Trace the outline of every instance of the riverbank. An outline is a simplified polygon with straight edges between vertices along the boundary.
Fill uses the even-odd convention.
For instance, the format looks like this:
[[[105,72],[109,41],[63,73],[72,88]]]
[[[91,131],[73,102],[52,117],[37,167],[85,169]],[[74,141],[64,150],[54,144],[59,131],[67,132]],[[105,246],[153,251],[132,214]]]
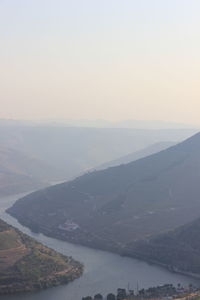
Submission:
[[[125,256],[135,259],[138,259],[146,262],[150,264],[158,266],[168,270],[169,271],[176,274],[180,274],[186,276],[196,279],[200,279],[200,274],[189,272],[184,271],[174,267],[170,265],[165,264],[152,259],[146,258],[146,257],[142,255],[137,253],[133,253],[129,254],[127,253]]]
[[[116,293],[111,292],[106,295],[108,296],[103,296],[103,295],[99,293],[93,296],[90,296],[82,297],[82,300],[137,300],[172,300],[199,300],[200,298],[200,290],[190,285],[188,287],[184,287],[180,285],[180,284],[176,287],[171,284],[165,284],[159,286],[151,287],[147,289],[142,288],[141,290],[135,292],[134,290],[127,290],[124,288],[118,288]]]
[[[34,225],[34,222],[31,220],[27,220],[22,216],[19,215],[12,210],[10,211],[8,208],[7,213],[16,218],[20,224],[27,227],[31,230],[36,233],[40,232],[49,237],[54,238],[74,244],[83,246],[88,247],[94,249],[105,251],[134,259],[138,259],[152,265],[158,266],[164,268],[173,273],[179,274],[193,278],[200,279],[200,274],[189,272],[184,271],[169,265],[161,263],[155,260],[150,259],[144,256],[137,252],[131,251],[131,249],[126,248],[125,245],[120,245],[111,241],[104,241],[95,236],[89,236],[89,234],[80,230],[73,231],[69,232],[64,232],[58,229],[52,230],[47,226],[39,225],[41,224]],[[83,238],[86,237],[88,238]]]
[[[82,275],[83,271],[83,265],[71,257],[65,256],[43,245],[4,222],[5,221],[0,220],[0,295],[6,295],[27,292],[31,292],[68,283],[76,279]]]
[[[18,199],[25,195],[16,195],[12,197],[6,197],[0,198],[0,217],[5,221],[29,236],[46,246],[65,255],[71,256],[76,260],[82,262],[84,265],[84,272],[82,276],[66,285],[60,285],[54,288],[40,290],[39,292],[0,296],[1,300],[64,300],[62,299],[72,300],[76,299],[81,300],[84,295],[94,295],[99,292],[106,296],[111,291],[116,291],[118,287],[127,287],[129,282],[130,289],[136,289],[138,283],[139,287],[147,288],[153,286],[164,284],[167,282],[176,285],[180,283],[185,286],[191,283],[199,288],[199,280],[170,272],[166,269],[152,264],[147,264],[146,262],[125,256],[120,256],[111,252],[97,250],[72,243],[52,238],[42,234],[38,234],[34,233],[27,227],[22,226],[16,219],[6,213],[5,210],[13,204]]]

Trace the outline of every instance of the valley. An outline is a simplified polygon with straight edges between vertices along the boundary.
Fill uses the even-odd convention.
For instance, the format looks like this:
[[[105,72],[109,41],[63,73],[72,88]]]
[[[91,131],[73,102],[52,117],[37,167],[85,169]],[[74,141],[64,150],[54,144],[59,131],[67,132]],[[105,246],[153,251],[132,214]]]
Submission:
[[[0,205],[0,300],[200,300],[200,90],[199,85],[200,63],[199,55],[200,51],[200,1],[120,0],[102,1],[28,0],[0,0]]]
[[[35,232],[41,232],[45,235],[90,247],[114,252],[124,255],[134,256],[134,246],[139,240],[147,239],[192,221],[199,217],[200,204],[199,200],[200,188],[199,184],[200,176],[200,134],[196,134],[185,141],[160,152],[127,164],[98,171],[91,172],[68,182],[35,192],[17,201],[8,211],[11,215],[15,217],[23,224]],[[69,231],[63,225],[70,222],[76,225]]]
[[[182,140],[195,132],[195,129],[168,129],[156,130],[121,128],[104,128],[70,127],[63,124],[57,125],[49,123],[40,123],[4,120],[0,119],[0,195],[8,195],[38,189],[49,186],[55,182],[62,182],[71,179],[112,160],[122,157],[122,161],[126,162],[127,158],[125,156],[129,153],[134,153],[155,143],[171,141],[175,143]],[[159,149],[159,145],[154,147]]]
[[[112,291],[116,291],[120,287],[127,287],[128,283],[131,289],[137,289],[137,284],[141,287],[147,288],[152,286],[156,286],[160,284],[171,283],[175,285],[181,283],[181,285],[186,286],[191,283],[195,286],[199,287],[199,280],[177,274],[151,264],[148,264],[142,261],[118,255],[73,244],[63,241],[51,238],[41,234],[34,233],[27,228],[18,223],[16,219],[5,213],[5,210],[15,202],[19,198],[24,195],[15,195],[17,196],[0,197],[0,218],[17,228],[24,233],[32,237],[44,245],[57,251],[65,255],[73,256],[75,260],[82,262],[84,265],[84,273],[80,278],[68,284],[31,294],[26,294],[1,296],[1,300],[52,300],[56,299],[60,300],[65,299],[72,300],[76,299],[81,300],[83,296],[90,295],[95,295],[98,291],[105,295]]]

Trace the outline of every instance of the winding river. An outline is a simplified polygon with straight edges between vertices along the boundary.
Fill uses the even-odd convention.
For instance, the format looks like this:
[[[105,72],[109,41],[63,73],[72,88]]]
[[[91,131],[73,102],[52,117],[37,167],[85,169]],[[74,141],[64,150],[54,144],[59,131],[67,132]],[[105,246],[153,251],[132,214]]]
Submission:
[[[9,207],[19,198],[25,194],[0,198],[0,217],[8,223],[16,227],[25,233],[36,239],[40,242],[62,253],[73,257],[81,262],[85,264],[85,270],[82,277],[67,285],[49,289],[31,294],[25,294],[16,296],[1,296],[1,300],[81,300],[83,296],[93,295],[99,292],[105,296],[110,292],[116,292],[117,287],[127,288],[128,284],[131,289],[136,289],[137,284],[140,289],[167,283],[188,285],[190,283],[199,286],[199,281],[182,275],[172,273],[162,268],[137,260],[102,251],[76,245],[65,242],[44,236],[43,234],[34,234],[27,228],[21,225],[12,217],[5,213],[5,210]]]

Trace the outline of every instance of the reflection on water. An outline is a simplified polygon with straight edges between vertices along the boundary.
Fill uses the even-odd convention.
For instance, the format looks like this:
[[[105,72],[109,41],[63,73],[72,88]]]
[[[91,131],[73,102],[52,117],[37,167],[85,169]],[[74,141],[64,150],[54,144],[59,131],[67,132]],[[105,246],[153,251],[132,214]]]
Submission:
[[[143,262],[138,260],[128,258],[102,251],[88,248],[72,244],[47,237],[42,234],[34,234],[27,228],[22,226],[12,217],[5,213],[5,209],[12,205],[15,201],[15,200],[24,195],[16,195],[14,196],[0,198],[0,217],[9,223],[18,228],[25,233],[33,237],[44,244],[64,254],[72,256],[81,262],[85,264],[85,270],[82,277],[67,285],[49,289],[35,293],[15,296],[1,296],[1,300],[73,300],[80,300],[82,296],[93,295],[99,292],[105,295],[110,292],[115,292],[118,287],[127,288],[128,284],[131,289],[135,289],[138,283],[140,288],[145,287],[154,286],[166,283],[180,284],[187,285],[191,282],[197,286],[199,283],[198,281],[178,274],[171,273],[164,269]]]

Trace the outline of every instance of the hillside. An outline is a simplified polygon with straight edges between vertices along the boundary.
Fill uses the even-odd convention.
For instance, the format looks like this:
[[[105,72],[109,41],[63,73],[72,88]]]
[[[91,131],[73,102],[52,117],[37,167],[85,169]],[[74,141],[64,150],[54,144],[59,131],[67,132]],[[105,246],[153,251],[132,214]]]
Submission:
[[[70,281],[75,279],[81,275],[83,268],[81,264],[73,260],[72,258],[64,256],[44,246],[0,220],[0,295],[7,294],[32,291],[57,285],[67,283]]]
[[[24,175],[35,178],[37,178],[42,181],[47,180],[49,181],[53,179],[52,173],[55,172],[58,177],[58,175],[59,171],[55,168],[40,160],[35,158],[34,156],[29,156],[21,151],[14,149],[4,147],[0,147],[0,167],[2,171]]]
[[[62,182],[78,176],[88,170],[102,164],[106,161],[111,161],[130,152],[134,152],[152,143],[170,139],[176,141],[180,140],[187,136],[192,134],[193,129],[173,130],[147,130],[92,128],[74,128],[57,125],[55,126],[49,124],[43,125],[30,122],[24,122],[8,120],[0,120],[0,195],[6,195],[19,193],[39,189],[57,182]]]
[[[160,143],[156,143],[138,151],[134,152],[119,158],[108,162],[101,165],[95,168],[97,170],[105,169],[110,167],[117,166],[122,164],[126,164],[137,160],[148,156],[166,149],[176,144],[172,142],[158,142]]]
[[[200,190],[200,132],[194,136],[179,144],[155,154],[128,164],[89,173],[69,182],[42,190],[31,194],[15,203],[8,211],[22,223],[36,231],[40,231],[48,235],[94,247],[115,251],[123,252],[129,244],[143,238],[169,230],[193,220],[199,216],[200,204],[199,200]]]
[[[90,169],[112,160],[147,147],[152,144],[162,141],[170,141],[179,142],[197,132],[193,129],[147,130],[138,129],[102,128],[88,128],[60,126],[42,125],[18,123],[9,123],[1,121],[0,124],[0,143],[2,147],[16,150],[45,164],[51,167],[48,173],[48,178],[50,174],[53,182],[70,180]]]
[[[171,270],[183,272],[192,274],[197,275],[200,279],[200,219],[197,220],[173,230],[153,238],[138,242],[134,245],[129,245],[130,251],[127,250],[127,254],[133,256],[149,261],[159,264],[167,266]]]
[[[0,151],[0,195],[5,195],[17,193],[38,189],[43,187],[48,186],[52,178],[51,173],[53,173],[53,169],[56,172],[55,168],[53,168],[46,164],[19,151],[1,146]]]

